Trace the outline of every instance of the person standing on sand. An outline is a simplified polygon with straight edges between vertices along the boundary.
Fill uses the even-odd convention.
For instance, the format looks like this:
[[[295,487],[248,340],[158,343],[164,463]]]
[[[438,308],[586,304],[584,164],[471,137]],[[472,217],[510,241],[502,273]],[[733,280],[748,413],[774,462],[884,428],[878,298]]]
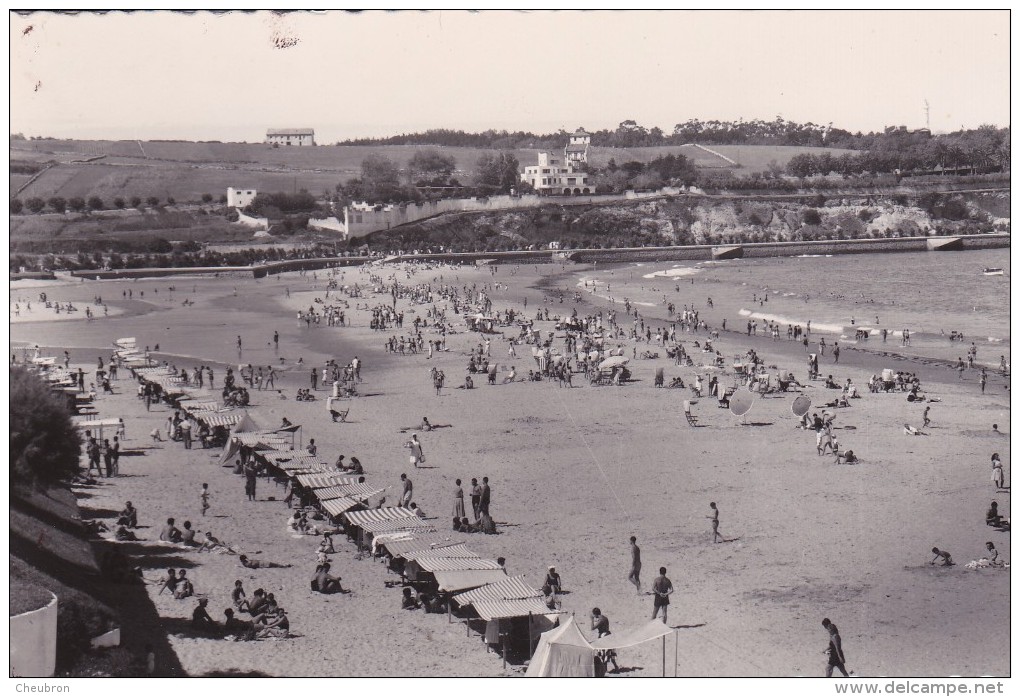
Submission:
[[[631,536],[630,540],[632,561],[631,570],[628,576],[628,580],[635,585],[639,596],[641,592],[640,576],[641,566],[640,548],[636,543],[636,536]]]
[[[926,428],[930,425],[931,422],[929,416],[930,410],[930,406],[926,406],[926,407],[923,413],[923,427]]]
[[[461,483],[461,479],[457,479],[455,483],[455,491],[454,493],[455,501],[453,514],[455,518],[460,519],[466,517],[465,513],[464,494]]]
[[[833,351],[834,363],[838,363],[839,359],[840,350],[838,342],[835,342]]]
[[[279,336],[278,331],[274,331],[273,338],[274,348],[277,352],[278,351],[279,345]]]
[[[471,488],[470,493],[475,521],[477,523],[480,518],[480,503],[482,490],[476,478],[471,478]]]
[[[310,376],[311,388],[313,391],[317,391],[318,371],[313,367],[311,370]]]
[[[412,465],[417,469],[425,460],[421,443],[417,440],[417,434],[413,434],[410,441],[405,444],[405,447],[410,449],[410,460]]]
[[[236,339],[237,348],[239,353],[243,352],[242,351],[242,340],[240,335],[238,335]]]
[[[202,515],[205,516],[210,507],[209,501],[210,497],[210,494],[207,483],[203,483],[201,493],[200,491],[201,509]]]
[[[483,477],[479,505],[479,514],[482,515],[490,516],[489,508],[491,493],[488,477]]]
[[[406,474],[401,474],[400,479],[403,483],[401,498],[398,503],[398,507],[409,507],[413,496],[413,484]]]
[[[719,511],[715,502],[711,502],[710,507],[712,510],[712,515],[706,516],[712,521],[713,541],[715,544],[724,540],[719,531]]]
[[[668,604],[670,604],[669,597],[674,591],[672,583],[666,576],[667,567],[659,567],[659,575],[653,582],[652,587],[652,591],[654,595],[654,603],[652,620],[656,619],[661,608],[663,623],[667,623]]]
[[[982,368],[981,372],[980,381],[980,386],[982,394],[984,395],[987,381],[987,373],[986,369]]]
[[[828,654],[828,661],[825,673],[826,678],[832,677],[834,667],[845,677],[850,677],[845,667],[845,656],[842,649],[841,640],[838,629],[828,618],[824,618],[821,625],[827,630],[829,637],[829,643],[827,648],[824,653]]]
[[[1004,474],[1002,464],[998,453],[994,453],[991,457],[992,473],[992,481],[997,489],[1004,489]]]

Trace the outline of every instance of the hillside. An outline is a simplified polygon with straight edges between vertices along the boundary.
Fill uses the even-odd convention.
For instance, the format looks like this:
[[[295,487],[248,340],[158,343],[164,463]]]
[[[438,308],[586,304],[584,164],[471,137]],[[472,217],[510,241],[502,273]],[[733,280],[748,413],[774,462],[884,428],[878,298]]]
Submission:
[[[108,202],[115,197],[174,197],[178,202],[198,201],[205,192],[218,197],[230,186],[272,191],[306,190],[318,195],[359,174],[362,161],[371,154],[385,156],[402,167],[420,146],[321,146],[310,148],[274,148],[265,144],[150,141],[88,141],[43,139],[10,141],[10,162],[24,168],[39,169],[45,163],[55,163],[25,187],[32,175],[20,172],[11,174],[9,195],[21,198],[61,196],[65,198],[98,196]],[[645,162],[666,154],[683,154],[705,169],[737,168],[724,157],[735,160],[742,174],[765,170],[773,160],[782,167],[792,156],[804,152],[821,153],[827,149],[789,146],[714,146],[709,149],[724,156],[720,157],[696,145],[630,148],[592,148],[591,159],[594,166],[604,166],[612,159],[619,163],[634,160]],[[465,182],[472,180],[476,161],[490,150],[466,147],[437,147],[443,154],[453,157],[458,164],[454,176]],[[512,152],[522,166],[536,162],[537,149],[520,149]],[[834,155],[845,151],[830,150]]]
[[[877,195],[865,200],[811,198],[763,200],[759,199],[683,197],[603,204],[565,206],[552,203],[529,209],[446,215],[370,234],[365,240],[375,248],[415,250],[442,248],[464,251],[488,251],[529,248],[542,249],[555,242],[562,248],[617,247],[787,241],[822,239],[851,239],[987,232],[1009,228],[1009,218],[997,215],[1009,207],[1009,192],[944,197],[959,204],[960,219],[950,219],[930,211],[920,196]]]

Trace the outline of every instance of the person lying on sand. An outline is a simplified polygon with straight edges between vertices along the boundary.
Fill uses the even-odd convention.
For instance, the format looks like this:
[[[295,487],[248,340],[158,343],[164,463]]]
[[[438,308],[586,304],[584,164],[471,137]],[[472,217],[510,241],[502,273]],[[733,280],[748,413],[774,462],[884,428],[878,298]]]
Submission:
[[[847,450],[843,452],[836,451],[835,464],[859,464],[859,460],[852,450]]]
[[[950,554],[946,551],[941,550],[936,547],[932,547],[932,553],[936,556],[928,563],[933,566],[937,560],[941,559],[942,561],[941,566],[950,566],[954,565]]]
[[[239,556],[240,563],[246,568],[252,569],[269,568],[291,568],[292,564],[284,564],[263,560],[256,560],[250,559],[245,555],[243,554]]]
[[[135,534],[122,525],[119,525],[115,533],[115,539],[118,541],[137,541],[140,539]]]
[[[237,554],[237,551],[225,543],[221,542],[208,531],[205,534],[205,539],[200,546],[199,551],[205,551],[223,554]]]
[[[929,435],[925,433],[908,424],[904,424],[904,434],[916,436],[921,435]]]

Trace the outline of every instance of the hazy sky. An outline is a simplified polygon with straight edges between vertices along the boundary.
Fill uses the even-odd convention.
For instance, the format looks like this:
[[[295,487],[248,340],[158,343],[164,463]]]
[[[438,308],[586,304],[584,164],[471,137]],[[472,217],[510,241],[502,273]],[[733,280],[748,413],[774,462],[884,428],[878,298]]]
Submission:
[[[626,118],[671,132],[674,124],[692,118],[729,120],[777,117],[868,131],[891,125],[924,126],[924,99],[931,104],[931,129],[942,131],[985,124],[1009,125],[1010,26],[1007,11],[937,12],[681,12],[665,12],[468,12],[183,14],[150,12],[68,16],[46,13],[11,16],[10,131],[33,135],[98,138],[261,140],[267,127],[315,127],[319,143],[436,128],[533,130],[614,128]]]

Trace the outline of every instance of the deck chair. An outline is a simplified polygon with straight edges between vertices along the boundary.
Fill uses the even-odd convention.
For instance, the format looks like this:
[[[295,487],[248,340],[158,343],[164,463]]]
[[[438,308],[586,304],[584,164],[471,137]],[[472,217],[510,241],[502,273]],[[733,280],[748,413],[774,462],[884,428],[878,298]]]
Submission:
[[[691,404],[689,400],[684,400],[684,414],[689,425],[692,426],[698,426],[697,417],[692,414],[691,409]]]
[[[331,409],[330,412],[334,422],[345,422],[350,410],[349,406],[347,409],[340,410],[338,409]]]

